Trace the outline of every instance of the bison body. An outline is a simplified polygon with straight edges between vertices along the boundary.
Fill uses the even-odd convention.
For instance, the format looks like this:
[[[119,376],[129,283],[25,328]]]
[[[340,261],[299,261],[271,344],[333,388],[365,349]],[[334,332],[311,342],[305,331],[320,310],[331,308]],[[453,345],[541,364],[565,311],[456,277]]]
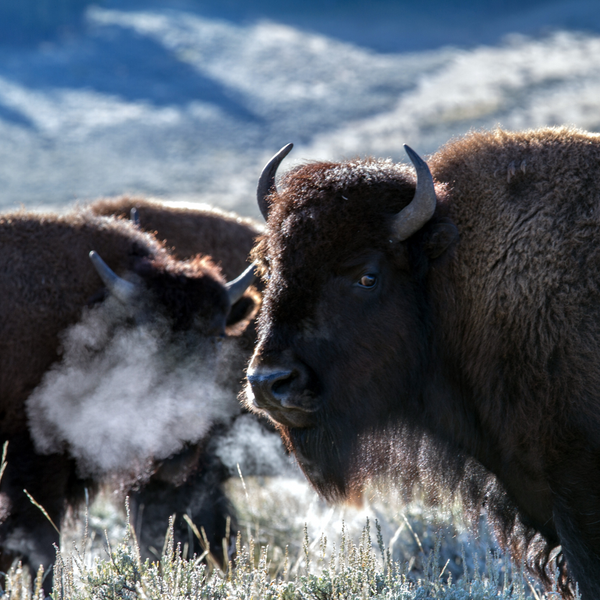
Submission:
[[[158,240],[163,241],[173,256],[181,260],[186,260],[200,254],[213,257],[225,277],[229,279],[236,277],[247,267],[247,258],[256,238],[261,232],[262,228],[254,220],[204,205],[194,208],[187,208],[167,205],[160,202],[136,197],[122,196],[113,198],[102,198],[91,203],[88,208],[96,215],[130,218],[132,208],[136,210],[140,229],[154,234]]]
[[[419,180],[407,166],[374,159],[304,165],[292,170],[261,204],[268,217],[267,231],[254,252],[265,274],[265,289],[259,323],[259,341],[248,372],[248,406],[271,416],[309,479],[328,498],[344,497],[360,486],[365,478],[385,470],[412,484],[418,479],[433,492],[439,487],[461,492],[468,509],[486,508],[500,539],[548,585],[557,569],[562,592],[572,595],[577,581],[583,598],[595,598],[600,584],[600,206],[600,136],[565,128],[513,133],[501,131],[473,133],[444,147],[428,160],[435,185],[424,162],[411,154]]]
[[[152,337],[154,364],[164,365],[160,373],[140,373],[140,382],[176,372],[181,362],[188,361],[194,369],[207,362],[216,371],[215,388],[225,389],[230,379],[241,380],[243,359],[227,362],[227,368],[215,361],[219,348],[226,347],[238,355],[237,338],[224,337],[233,312],[231,288],[211,260],[200,255],[186,262],[175,259],[156,238],[126,220],[102,217],[83,210],[60,216],[20,212],[0,216],[0,432],[2,441],[9,441],[6,470],[0,483],[0,569],[6,571],[16,556],[36,568],[40,563],[47,567],[53,562],[53,544],[58,542],[57,532],[38,508],[25,497],[24,490],[43,507],[58,527],[67,507],[78,507],[88,491],[93,491],[103,467],[91,457],[88,461],[75,460],[72,442],[60,432],[61,417],[68,419],[79,410],[78,385],[70,385],[65,373],[74,373],[91,398],[104,383],[103,377],[93,378],[93,366],[102,365],[104,376],[130,360],[135,348],[126,346],[134,340]],[[127,292],[127,299],[117,299],[108,290],[87,256],[93,249],[120,278],[118,285]],[[155,471],[151,458],[141,455],[137,479]],[[201,420],[204,416],[194,414],[195,395],[201,398],[205,389],[188,391],[188,408],[191,416]],[[136,429],[149,423],[119,423],[127,441],[127,427],[133,440]],[[210,415],[194,431],[209,433],[213,426]],[[116,386],[104,395],[118,406],[120,389]],[[51,415],[53,398],[62,403],[62,416]],[[236,383],[224,393],[234,408]],[[99,425],[110,410],[99,407],[97,420]],[[225,422],[231,411],[223,410],[215,421]],[[113,356],[104,356],[106,344],[113,343]],[[136,382],[119,381],[123,388],[134,389]],[[94,425],[86,431],[90,438],[96,436]],[[65,372],[54,368],[67,361]],[[138,332],[138,338],[127,337],[129,332]],[[221,543],[224,529],[214,539]],[[247,343],[240,353],[248,355]],[[197,413],[204,408],[200,401]]]

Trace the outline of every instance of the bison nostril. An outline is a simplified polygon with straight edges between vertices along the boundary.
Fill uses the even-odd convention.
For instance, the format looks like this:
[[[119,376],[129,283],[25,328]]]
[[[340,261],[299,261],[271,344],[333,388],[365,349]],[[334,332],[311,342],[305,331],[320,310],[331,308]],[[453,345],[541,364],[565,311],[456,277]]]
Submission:
[[[307,378],[302,366],[298,367],[295,365],[288,369],[268,369],[259,367],[248,371],[247,378],[253,393],[253,402],[256,407],[269,411],[273,410],[277,411],[286,410],[313,412],[315,409],[306,388]]]
[[[282,387],[286,387],[285,381],[290,377],[292,371],[258,372],[249,372],[247,376],[255,397],[255,403],[261,408],[275,407],[280,405],[281,397],[281,393],[276,393],[275,389],[280,381]]]
[[[276,397],[283,397],[287,395],[291,391],[291,387],[294,381],[297,377],[297,371],[292,371],[292,372],[281,374],[281,377],[273,381],[271,388],[272,393]]]

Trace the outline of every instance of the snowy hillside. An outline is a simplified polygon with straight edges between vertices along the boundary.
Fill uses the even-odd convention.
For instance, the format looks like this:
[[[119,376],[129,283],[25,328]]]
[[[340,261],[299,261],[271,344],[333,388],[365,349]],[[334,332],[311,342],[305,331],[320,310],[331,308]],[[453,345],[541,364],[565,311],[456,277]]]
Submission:
[[[0,46],[0,208],[57,206],[102,195],[137,192],[170,199],[209,202],[250,215],[258,215],[254,202],[255,183],[262,164],[286,142],[297,144],[287,164],[300,160],[372,154],[403,160],[402,143],[408,143],[422,153],[432,152],[449,139],[472,128],[502,126],[513,129],[567,123],[593,130],[600,129],[600,32],[600,11],[590,2],[529,2],[519,11],[515,2],[489,4],[490,19],[474,16],[460,29],[457,18],[469,12],[466,0],[433,28],[413,9],[403,18],[402,3],[396,3],[391,20],[363,14],[365,3],[351,2],[339,20],[340,3],[325,2],[320,14],[317,3],[308,1],[313,12],[299,16],[276,11],[233,18],[235,7],[229,2],[219,16],[194,4],[122,2],[89,7],[78,31],[34,44]],[[400,33],[394,44],[394,28]]]

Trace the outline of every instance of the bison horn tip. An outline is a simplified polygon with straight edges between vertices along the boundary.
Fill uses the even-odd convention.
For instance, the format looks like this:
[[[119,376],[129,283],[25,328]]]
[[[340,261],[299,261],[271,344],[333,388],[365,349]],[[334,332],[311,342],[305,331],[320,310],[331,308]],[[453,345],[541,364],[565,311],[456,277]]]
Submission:
[[[108,289],[121,301],[125,303],[129,303],[137,293],[137,287],[132,283],[121,278],[114,273],[97,253],[93,249],[89,254],[90,259],[98,274]]]
[[[140,225],[139,212],[136,207],[132,207],[130,211],[130,220],[134,225],[138,226]]]
[[[280,164],[293,148],[293,143],[289,143],[278,151],[265,166],[262,171],[259,180],[257,188],[257,200],[261,213],[266,221],[267,220],[270,206],[267,200],[268,195],[273,191],[277,191],[275,187],[275,178],[277,170]]]

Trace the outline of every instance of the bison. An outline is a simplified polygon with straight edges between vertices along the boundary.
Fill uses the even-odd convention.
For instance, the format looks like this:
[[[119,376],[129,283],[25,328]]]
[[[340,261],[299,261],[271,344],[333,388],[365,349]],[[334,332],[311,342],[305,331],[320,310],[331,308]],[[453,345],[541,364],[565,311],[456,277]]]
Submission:
[[[81,433],[77,429],[79,387],[66,385],[61,371],[52,370],[53,365],[65,363],[91,398],[100,397],[104,376],[131,360],[131,355],[139,354],[131,340],[146,339],[153,352],[150,363],[157,367],[157,372],[138,372],[139,382],[115,381],[111,399],[118,415],[120,391],[118,385],[128,389],[147,381],[160,386],[162,376],[173,384],[183,361],[195,370],[205,363],[218,374],[214,389],[231,376],[226,364],[218,362],[219,348],[229,348],[230,338],[226,337],[227,321],[254,276],[250,267],[242,277],[228,284],[210,258],[198,256],[185,262],[175,259],[156,238],[127,221],[97,216],[86,209],[60,215],[19,212],[0,215],[0,432],[2,441],[9,441],[7,466],[0,483],[0,569],[6,571],[16,556],[34,567],[51,565],[58,535],[50,521],[24,494],[24,490],[43,507],[54,524],[59,525],[67,508],[80,506],[87,492],[95,488],[97,472],[118,458],[106,451],[104,466],[92,451],[75,460],[77,443],[84,447],[95,438],[99,455],[111,446],[110,436],[103,443],[101,423],[112,409],[99,407],[98,416]],[[227,418],[229,409],[217,407],[215,414],[194,414],[194,398],[205,393],[204,389],[188,390],[189,440]],[[136,428],[152,424],[124,422],[120,442],[135,441]],[[138,475],[154,467],[140,454]],[[45,401],[49,396],[64,408],[60,416],[52,413],[55,407]],[[104,368],[100,375],[85,371],[86,364]],[[60,428],[72,418],[71,438]],[[214,539],[222,540],[225,524]],[[112,356],[104,350],[112,344]],[[82,439],[72,441],[80,433]]]
[[[192,533],[183,517],[187,515],[199,526],[204,527],[215,557],[222,560],[221,538],[226,530],[227,517],[231,519],[230,531],[234,536],[236,529],[235,516],[223,490],[223,485],[230,475],[228,467],[220,460],[219,453],[224,437],[230,436],[237,424],[228,422],[215,428],[197,444],[190,444],[173,456],[154,464],[152,477],[131,489],[125,487],[129,494],[132,517],[143,558],[152,558],[151,548],[161,551],[169,516],[175,513],[175,538],[183,544],[187,543],[190,551],[203,552],[199,541]],[[136,215],[135,223],[138,227],[153,234],[167,246],[173,256],[180,260],[187,260],[199,254],[209,255],[220,268],[225,277],[231,278],[247,268],[247,257],[261,229],[260,225],[251,219],[204,205],[192,208],[173,206],[157,201],[138,197],[122,196],[97,200],[86,206],[93,214],[129,219],[133,211]],[[259,292],[253,287],[233,306],[228,318],[228,335],[234,336],[239,351],[230,359],[237,361],[226,370],[230,380],[223,383],[231,390],[232,396],[238,393],[241,380],[256,339],[254,320],[242,317],[247,314],[252,317],[260,300]],[[262,418],[260,424],[253,424],[274,433]]]
[[[406,165],[375,159],[309,163],[290,170],[277,190],[273,185],[275,170],[290,147],[284,148],[266,167],[259,184],[259,207],[268,220],[266,232],[254,250],[266,286],[258,322],[259,339],[247,373],[247,406],[273,420],[309,480],[322,495],[332,499],[348,496],[368,477],[385,471],[412,484],[420,480],[431,492],[460,492],[468,510],[486,509],[500,540],[549,587],[556,572],[563,595],[572,597],[577,583],[583,599],[597,598],[600,577],[600,136],[571,128],[552,128],[516,133],[504,131],[476,132],[449,143],[425,161],[405,146],[417,175]]]

